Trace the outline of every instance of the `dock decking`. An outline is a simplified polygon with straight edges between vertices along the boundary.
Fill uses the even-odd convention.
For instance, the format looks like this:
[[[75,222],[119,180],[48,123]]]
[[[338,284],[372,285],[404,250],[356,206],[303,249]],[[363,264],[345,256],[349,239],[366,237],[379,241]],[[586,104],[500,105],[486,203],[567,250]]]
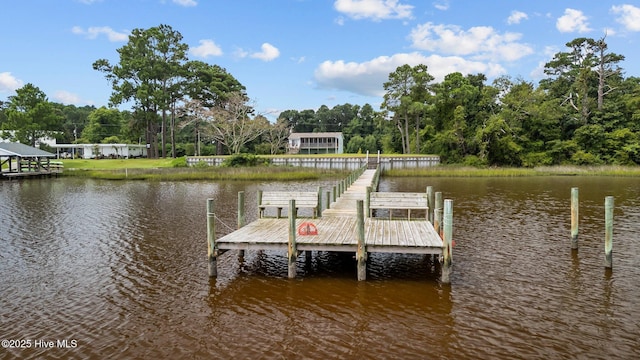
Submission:
[[[370,211],[367,207],[371,189],[377,187],[379,172],[374,169],[361,169],[356,172],[358,178],[350,177],[347,182],[350,186],[342,184],[346,190],[338,192],[338,196],[316,219],[296,218],[295,211],[288,210],[289,216],[285,218],[260,218],[218,239],[215,239],[213,204],[208,202],[208,241],[210,266],[209,270],[210,276],[217,276],[216,257],[225,250],[276,250],[287,251],[289,255],[289,277],[295,277],[295,260],[301,251],[321,251],[354,252],[358,261],[358,280],[364,280],[366,276],[366,254],[375,252],[388,253],[405,253],[442,255],[443,265],[443,282],[448,282],[448,269],[451,257],[450,234],[446,234],[452,219],[445,214],[443,238],[428,220],[429,216],[418,219],[392,219],[369,217]],[[317,230],[317,234],[305,234],[304,226],[310,226]],[[290,200],[290,205],[297,207],[295,200]],[[425,205],[423,209],[428,215],[430,209]],[[402,208],[402,204],[394,204],[393,208]],[[441,224],[443,220],[438,220],[435,224]]]

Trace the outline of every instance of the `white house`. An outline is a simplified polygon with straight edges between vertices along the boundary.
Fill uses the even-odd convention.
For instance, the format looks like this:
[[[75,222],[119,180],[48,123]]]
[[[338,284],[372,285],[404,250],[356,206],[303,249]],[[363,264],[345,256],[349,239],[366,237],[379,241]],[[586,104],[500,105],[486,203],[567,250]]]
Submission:
[[[289,137],[289,142],[288,146],[290,154],[340,154],[344,152],[343,147],[343,136],[341,132],[319,132],[317,133],[291,133]]]
[[[128,158],[147,157],[147,149],[146,145],[124,144],[56,144],[50,146],[56,149],[57,158],[74,157],[81,157],[85,159],[106,158]]]

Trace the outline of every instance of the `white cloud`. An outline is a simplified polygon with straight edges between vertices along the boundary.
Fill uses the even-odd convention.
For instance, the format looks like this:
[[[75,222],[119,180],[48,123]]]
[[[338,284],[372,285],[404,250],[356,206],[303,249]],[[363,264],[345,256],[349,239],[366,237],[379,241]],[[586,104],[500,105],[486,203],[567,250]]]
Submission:
[[[318,88],[341,90],[367,96],[384,96],[383,83],[387,81],[389,74],[395,71],[397,67],[407,64],[414,66],[421,64],[427,64],[429,73],[435,78],[435,82],[441,82],[446,75],[456,71],[465,74],[483,73],[489,77],[499,76],[506,73],[505,69],[498,64],[471,61],[455,56],[445,57],[437,55],[425,56],[417,52],[412,53],[402,53],[391,56],[381,56],[362,63],[338,61],[325,61],[316,68],[314,75]]]
[[[304,63],[306,61],[306,57],[304,56],[300,56],[302,57],[292,57],[291,60],[296,63],[299,64]]]
[[[633,6],[634,5],[624,4],[626,5],[614,6],[611,7],[611,12],[620,16],[615,20],[623,25],[627,30],[632,31],[640,31],[640,8]]]
[[[434,1],[433,6],[437,9],[443,11],[445,11],[449,9],[450,5],[449,0],[440,0],[435,2]]]
[[[79,95],[63,90],[59,90],[61,91],[56,91],[54,95],[53,94],[53,99],[61,103],[68,105],[68,104],[79,105],[89,105],[94,104],[90,101],[82,100]]]
[[[583,12],[578,10],[567,8],[565,11],[564,15],[557,19],[556,28],[561,32],[576,32],[583,33],[588,32],[592,30],[589,26],[587,19]]]
[[[526,13],[519,11],[515,10],[511,12],[511,13],[507,20],[507,23],[511,25],[512,24],[518,24],[523,20],[524,20],[528,19],[528,15]]]
[[[279,57],[280,53],[280,52],[277,48],[272,45],[268,43],[263,43],[261,47],[262,50],[260,52],[256,52],[250,55],[250,57],[258,59],[265,61],[270,61],[275,59]]]
[[[112,28],[106,26],[100,27],[90,27],[86,29],[86,30],[78,26],[74,26],[72,29],[73,34],[82,35],[89,39],[93,39],[97,38],[101,34],[106,35],[109,41],[114,42],[123,42],[128,40],[128,33],[114,31]]]
[[[518,42],[522,35],[518,33],[509,33],[499,34],[494,28],[485,26],[472,27],[466,31],[455,25],[434,24],[429,22],[418,26],[411,31],[410,36],[413,47],[417,49],[453,55],[466,56],[472,56],[474,60],[509,61],[514,61],[533,53],[533,49],[529,46]]]
[[[212,56],[221,56],[223,53],[221,48],[212,40],[205,39],[199,41],[200,45],[189,49],[189,53],[197,57],[206,58]]]
[[[548,76],[544,72],[545,65],[554,58],[555,54],[556,54],[562,50],[555,46],[545,46],[542,59],[538,63],[537,67],[531,71],[529,75],[533,79],[540,80]]]
[[[236,48],[234,51],[234,56],[237,58],[244,58],[248,56],[249,54],[248,52],[241,48]]]
[[[15,77],[9,72],[2,72],[0,75],[0,93],[12,92],[19,88],[23,87],[23,81]]]
[[[194,0],[173,0],[173,3],[177,4],[181,6],[188,7],[193,7],[197,5],[197,2]]]
[[[411,18],[413,6],[398,3],[398,0],[336,0],[333,7],[339,12],[343,13],[354,19],[360,19],[369,18],[375,21],[379,21],[383,19],[394,19]]]

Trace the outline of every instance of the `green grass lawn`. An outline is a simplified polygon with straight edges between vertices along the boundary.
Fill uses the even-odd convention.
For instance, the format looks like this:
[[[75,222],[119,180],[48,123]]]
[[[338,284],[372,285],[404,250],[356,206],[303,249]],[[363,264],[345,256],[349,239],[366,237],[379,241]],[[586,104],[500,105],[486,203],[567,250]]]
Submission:
[[[68,159],[62,160],[65,169],[99,170],[135,169],[171,168],[174,159],[170,158],[164,159],[156,159],[138,158],[136,159]]]

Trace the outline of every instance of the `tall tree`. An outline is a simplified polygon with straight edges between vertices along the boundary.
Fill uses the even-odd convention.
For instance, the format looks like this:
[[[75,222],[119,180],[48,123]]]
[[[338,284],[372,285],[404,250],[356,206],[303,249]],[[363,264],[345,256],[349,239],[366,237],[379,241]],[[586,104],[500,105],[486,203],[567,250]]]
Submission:
[[[244,94],[240,93],[229,94],[227,102],[218,106],[208,107],[198,100],[194,100],[187,102],[185,107],[180,111],[187,116],[185,120],[191,123],[195,123],[199,133],[203,132],[212,137],[216,142],[226,146],[229,152],[233,154],[240,153],[246,144],[260,137],[269,130],[269,122],[262,116],[257,116],[254,120],[249,116],[253,114],[253,108]]]
[[[2,136],[9,139],[33,146],[43,137],[54,137],[53,132],[60,130],[63,118],[48,100],[44,92],[34,85],[29,83],[16,90],[16,95],[9,97],[9,103],[5,112],[7,117],[6,121],[2,125],[2,130],[11,130],[13,133],[3,132]]]
[[[178,88],[179,79],[184,75],[182,68],[187,59],[186,54],[188,46],[182,42],[182,35],[167,25],[162,25],[146,29],[134,29],[129,37],[128,43],[117,50],[121,58],[117,65],[111,65],[107,59],[100,59],[93,63],[93,68],[104,73],[107,80],[111,82],[113,91],[110,100],[111,106],[133,100],[135,111],[140,113],[146,124],[146,138],[149,149],[149,157],[158,157],[157,140],[157,117],[158,111],[162,113],[161,131],[164,145],[164,126],[166,122],[166,113]],[[165,147],[163,146],[163,156]]]
[[[82,138],[91,143],[100,143],[105,138],[110,137],[119,136],[121,132],[122,122],[122,114],[116,109],[107,109],[106,107],[102,107],[92,112],[88,117],[88,124],[82,133]]]
[[[268,131],[266,131],[263,137],[265,141],[269,144],[270,154],[274,155],[281,153],[286,150],[288,142],[288,138],[291,129],[288,123],[283,119],[279,118],[275,124],[270,125]]]
[[[401,134],[403,153],[410,153],[410,121],[413,119],[416,126],[416,134],[419,134],[420,122],[425,109],[424,107],[429,91],[429,82],[435,79],[428,72],[427,66],[423,64],[412,67],[406,64],[399,67],[393,72],[389,74],[388,81],[383,84],[384,89],[386,92],[381,107],[393,113],[392,118],[395,122]]]
[[[603,110],[604,102],[604,97],[616,88],[607,84],[607,79],[612,76],[620,76],[621,72],[621,68],[616,64],[625,59],[623,55],[608,52],[608,46],[605,41],[605,37],[597,40],[590,40],[591,45],[594,50],[597,61],[596,72],[598,75],[597,103],[599,112]]]

